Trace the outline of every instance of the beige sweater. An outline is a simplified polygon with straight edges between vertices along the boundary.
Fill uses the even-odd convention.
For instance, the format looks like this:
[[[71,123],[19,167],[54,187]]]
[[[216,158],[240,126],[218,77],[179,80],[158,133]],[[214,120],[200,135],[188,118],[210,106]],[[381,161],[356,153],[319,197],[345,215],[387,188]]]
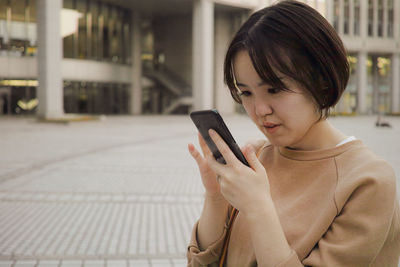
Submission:
[[[400,222],[399,203],[396,197],[396,178],[390,165],[371,152],[359,139],[331,149],[315,151],[298,151],[270,146],[265,147],[259,157],[268,174],[272,197],[288,242],[292,249],[292,255],[279,265],[288,267],[303,266],[398,266],[400,251]],[[240,212],[233,226],[228,251],[227,266],[253,266],[257,265],[250,237]],[[187,254],[189,266],[217,266],[225,233],[204,251],[200,251],[196,239],[197,223],[193,231]]]

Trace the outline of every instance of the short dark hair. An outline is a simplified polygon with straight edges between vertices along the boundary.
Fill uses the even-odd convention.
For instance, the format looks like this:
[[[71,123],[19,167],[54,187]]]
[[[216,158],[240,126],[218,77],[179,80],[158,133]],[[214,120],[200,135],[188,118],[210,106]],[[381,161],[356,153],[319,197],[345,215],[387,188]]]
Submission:
[[[320,119],[329,117],[329,109],[337,103],[346,87],[349,77],[349,65],[343,43],[333,27],[329,23],[318,11],[303,3],[291,0],[286,0],[270,6],[256,12],[243,24],[232,40],[227,51],[224,64],[224,79],[235,101],[241,103],[240,97],[235,82],[233,63],[235,57],[239,51],[247,51],[258,74],[263,81],[278,89],[289,90],[279,78],[277,72],[287,76],[301,85],[313,98],[321,114]]]

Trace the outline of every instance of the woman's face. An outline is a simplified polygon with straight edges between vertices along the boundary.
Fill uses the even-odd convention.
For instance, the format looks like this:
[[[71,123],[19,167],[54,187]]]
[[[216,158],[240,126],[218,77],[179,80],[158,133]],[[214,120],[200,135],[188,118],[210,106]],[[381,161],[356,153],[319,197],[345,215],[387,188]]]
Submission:
[[[319,119],[319,113],[311,97],[294,81],[283,75],[279,77],[290,91],[284,91],[273,88],[264,82],[261,79],[254,68],[247,51],[239,51],[234,60],[234,72],[243,105],[247,113],[253,121],[269,140],[273,145],[278,146],[289,147],[295,149],[301,149],[308,146],[312,140],[306,136],[310,136],[309,132]]]

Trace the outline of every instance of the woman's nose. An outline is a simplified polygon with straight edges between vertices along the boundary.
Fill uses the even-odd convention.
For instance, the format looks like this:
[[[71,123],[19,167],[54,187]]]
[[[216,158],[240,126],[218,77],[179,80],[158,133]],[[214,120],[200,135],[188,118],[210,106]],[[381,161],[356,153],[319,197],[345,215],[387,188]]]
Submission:
[[[257,116],[263,117],[267,115],[271,115],[273,112],[273,110],[269,102],[261,99],[256,99],[255,104],[255,111]]]

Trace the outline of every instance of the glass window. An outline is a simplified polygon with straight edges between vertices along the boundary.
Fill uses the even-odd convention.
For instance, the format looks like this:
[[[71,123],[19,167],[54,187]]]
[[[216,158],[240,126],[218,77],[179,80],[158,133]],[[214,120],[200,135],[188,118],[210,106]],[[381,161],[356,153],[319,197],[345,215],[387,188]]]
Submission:
[[[339,12],[340,14],[339,5],[339,0],[334,0],[333,7],[334,5],[334,18],[333,25],[337,32],[339,28],[339,21],[338,23],[339,19]]]
[[[344,26],[343,31],[344,29],[344,34],[349,34],[349,21],[350,11],[349,0],[344,0]]]
[[[90,8],[91,5],[90,4],[91,1],[87,1],[86,4],[86,18],[85,16],[86,22],[86,40],[85,44],[86,50],[86,58],[88,59],[92,59],[92,45],[91,47],[92,41],[92,14]]]
[[[87,57],[87,35],[86,20],[86,16],[87,4],[85,0],[79,0],[81,1],[77,1],[76,6],[77,11],[82,14],[82,15],[79,20],[78,29],[78,58],[81,59],[86,59]]]
[[[73,25],[68,34],[63,35],[64,51],[64,57],[69,58],[73,58],[88,59],[114,62],[121,64],[130,64],[130,38],[131,12],[130,10],[106,3],[93,0],[63,0],[63,12],[75,13],[74,18],[69,17],[70,21],[65,23],[71,28],[73,19],[79,19],[75,30]]]
[[[109,37],[110,43],[110,57],[111,61],[116,62],[118,62],[118,48],[119,46],[117,20],[117,11],[115,7],[111,7],[110,10],[110,14],[108,22]]]
[[[387,4],[388,6],[388,21],[387,36],[389,37],[393,37],[393,31],[394,17],[394,13],[393,0],[388,0]]]
[[[31,56],[35,55],[37,51],[37,34],[36,13],[36,1],[34,0],[26,0],[25,18],[25,22],[27,25],[27,37],[29,41],[29,42],[26,48],[25,54]]]
[[[76,105],[75,100],[75,90],[74,85],[73,83],[68,81],[64,81],[64,96],[63,101],[64,99],[64,106],[63,104],[64,110],[64,112],[69,113],[77,113]]]
[[[16,3],[11,1],[7,1],[6,14],[6,22],[5,26],[6,34],[6,41],[7,49],[12,55],[16,55],[21,54],[18,50],[21,44],[20,40],[19,40],[23,30],[23,26],[24,16],[23,8],[16,5]],[[18,22],[19,19],[19,24]]]
[[[378,0],[378,36],[382,37],[383,35],[383,11],[384,13],[383,6],[383,0]]]
[[[123,49],[123,56],[124,62],[122,63],[129,64],[131,63],[131,52],[130,54],[131,49],[131,45],[130,40],[131,36],[130,29],[130,21],[129,21],[131,17],[129,11],[125,11],[124,13],[123,28],[123,39],[122,43],[124,44]]]
[[[30,3],[26,5],[29,6],[30,11],[29,22],[34,23],[36,23],[36,0],[27,0],[27,3]]]
[[[99,4],[98,26],[98,44],[97,42],[98,48],[97,58],[100,60],[103,59],[104,51],[104,22],[103,5],[101,4]]]
[[[125,45],[123,42],[123,13],[122,9],[117,9],[116,31],[116,39],[118,40],[118,44],[117,49],[118,49],[117,53],[118,59],[116,62],[121,63],[123,63],[123,49]]]
[[[11,1],[11,19],[12,21],[25,22],[25,1]]]
[[[91,25],[92,23],[91,36],[91,58],[95,59],[99,59],[99,48],[98,50],[99,44],[98,46],[99,40],[99,6],[98,2],[92,1],[90,3]]]
[[[72,28],[67,30],[64,31],[66,31],[63,35],[63,49],[64,57],[67,58],[74,58],[75,53],[74,48],[74,41],[76,29],[75,27],[75,30],[73,25]],[[64,0],[63,3],[63,12],[62,16],[70,16],[66,14],[72,14],[74,14],[70,12],[75,9],[75,4],[73,0]],[[63,23],[73,24],[70,20],[71,20],[75,19],[71,16],[71,17],[66,18],[64,23],[64,18],[62,22]]]
[[[373,2],[372,0],[368,0],[368,36],[373,36]]]
[[[24,56],[29,55],[33,55],[37,52],[35,47],[36,39],[36,26],[35,22],[36,18],[35,0],[21,0],[19,1],[2,1],[0,10],[5,10],[5,13],[0,11],[0,19],[1,27],[4,31],[3,36],[4,45],[3,48],[7,49],[11,55]]]
[[[129,86],[124,84],[103,83],[87,82],[64,81],[64,109],[65,113],[76,113],[99,114],[127,114],[129,111]]]
[[[8,1],[6,0],[0,0],[0,20],[2,21],[6,21],[7,17],[7,13]]]
[[[103,54],[102,58],[108,60],[110,60],[110,38],[111,32],[110,34],[109,11],[110,9],[108,5],[103,3],[102,2],[102,6],[101,10],[103,18],[103,31],[102,35],[103,39],[102,43],[103,49]]]
[[[25,14],[25,1],[10,1],[11,13],[11,22],[8,26],[9,41],[9,45],[8,49],[11,54],[20,56],[24,54],[25,49],[26,35]]]

